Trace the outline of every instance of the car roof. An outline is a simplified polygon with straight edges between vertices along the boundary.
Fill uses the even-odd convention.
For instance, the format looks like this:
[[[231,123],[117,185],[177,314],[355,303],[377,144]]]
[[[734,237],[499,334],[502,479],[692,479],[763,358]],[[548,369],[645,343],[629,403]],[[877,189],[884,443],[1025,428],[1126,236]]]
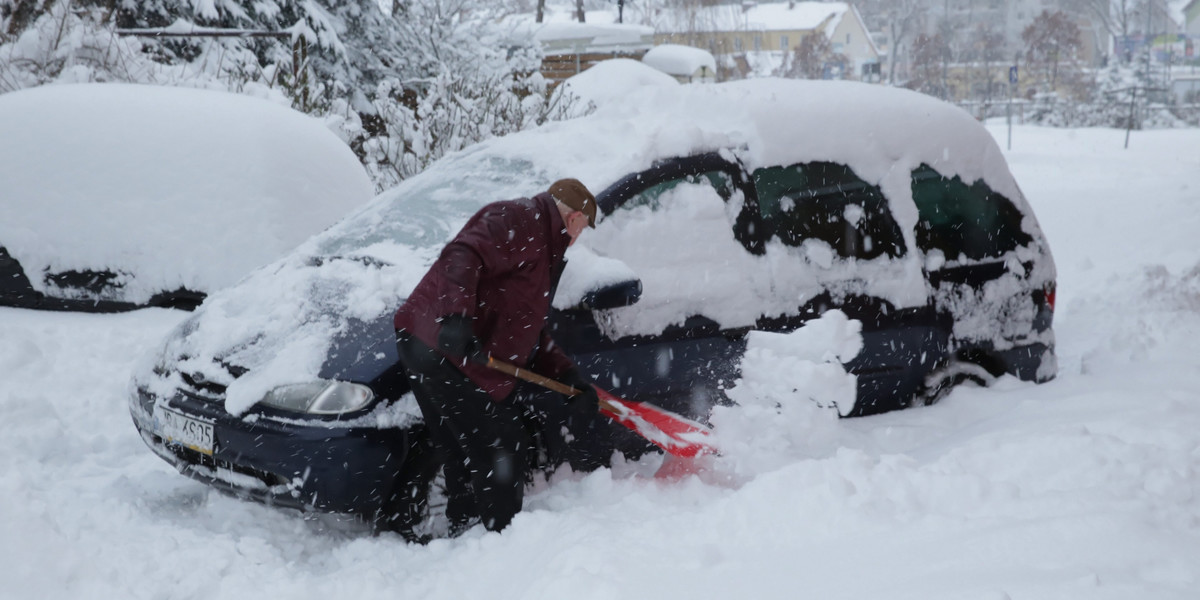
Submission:
[[[326,241],[307,251],[337,254],[349,249],[335,240],[392,239],[415,245],[440,245],[478,208],[493,200],[533,195],[561,177],[575,177],[597,193],[624,176],[648,168],[657,160],[723,150],[750,168],[829,160],[846,164],[868,183],[879,185],[890,200],[898,223],[907,231],[914,227],[918,216],[911,201],[910,171],[925,163],[947,177],[960,177],[968,183],[981,179],[1028,214],[1029,210],[995,141],[984,127],[965,111],[934,98],[904,89],[850,82],[762,79],[703,85],[651,86],[630,90],[627,97],[610,101],[589,115],[489,140],[439,160],[424,172],[381,194],[368,209],[321,236]],[[392,231],[370,233],[376,225]]]

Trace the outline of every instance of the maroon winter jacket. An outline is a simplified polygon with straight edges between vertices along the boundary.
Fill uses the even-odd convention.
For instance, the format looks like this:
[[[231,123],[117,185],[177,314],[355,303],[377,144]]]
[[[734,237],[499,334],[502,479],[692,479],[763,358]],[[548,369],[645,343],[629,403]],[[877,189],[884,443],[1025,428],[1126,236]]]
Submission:
[[[561,349],[554,344],[544,329],[553,295],[565,263],[564,254],[571,240],[556,204],[547,192],[528,198],[491,203],[476,213],[448,245],[394,316],[396,331],[404,330],[436,350],[441,316],[462,315],[473,317],[474,331],[487,354],[556,379],[574,365]],[[508,397],[516,383],[509,375],[451,356],[466,375],[497,401]]]

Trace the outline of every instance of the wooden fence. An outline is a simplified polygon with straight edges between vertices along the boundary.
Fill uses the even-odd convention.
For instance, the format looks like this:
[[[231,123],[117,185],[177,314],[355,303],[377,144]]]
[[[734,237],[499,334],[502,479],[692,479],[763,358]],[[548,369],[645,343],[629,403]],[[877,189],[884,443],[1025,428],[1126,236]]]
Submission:
[[[551,86],[555,86],[564,80],[589,68],[602,61],[615,58],[628,58],[639,61],[645,53],[645,50],[629,52],[596,52],[547,55],[543,59],[541,70],[542,75],[547,79]]]

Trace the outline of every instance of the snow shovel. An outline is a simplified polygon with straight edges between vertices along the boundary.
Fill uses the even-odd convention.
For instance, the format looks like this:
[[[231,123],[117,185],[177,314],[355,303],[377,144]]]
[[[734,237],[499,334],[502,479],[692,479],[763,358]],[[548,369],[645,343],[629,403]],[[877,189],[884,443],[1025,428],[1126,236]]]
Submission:
[[[601,413],[642,436],[671,455],[682,458],[693,458],[708,454],[717,454],[716,448],[711,441],[709,428],[702,424],[656,406],[642,402],[633,402],[621,399],[604,390],[596,387]],[[485,361],[488,367],[568,396],[578,395],[581,391],[565,384],[489,356]]]

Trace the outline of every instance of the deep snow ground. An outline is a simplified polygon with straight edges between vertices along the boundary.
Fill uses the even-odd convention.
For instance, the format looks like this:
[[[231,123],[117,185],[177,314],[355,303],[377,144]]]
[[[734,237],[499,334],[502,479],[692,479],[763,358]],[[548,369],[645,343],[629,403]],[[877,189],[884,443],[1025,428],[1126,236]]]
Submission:
[[[175,473],[141,444],[124,407],[129,369],[184,315],[160,309],[120,315],[83,315],[0,309],[0,598],[455,598],[886,598],[890,599],[1195,598],[1200,596],[1200,246],[1200,130],[1134,132],[1129,150],[1122,150],[1124,131],[1016,128],[1009,162],[1051,242],[1059,268],[1057,330],[1060,364],[1058,380],[1038,386],[1006,379],[990,389],[960,388],[936,406],[853,420],[837,420],[813,410],[761,436],[781,438],[776,456],[745,466],[750,479],[739,487],[711,485],[694,478],[668,484],[638,477],[647,465],[630,465],[585,476],[566,474],[528,496],[526,509],[502,535],[479,532],[420,548],[391,535],[372,537],[220,495]],[[1003,148],[1005,130],[991,127]]]

